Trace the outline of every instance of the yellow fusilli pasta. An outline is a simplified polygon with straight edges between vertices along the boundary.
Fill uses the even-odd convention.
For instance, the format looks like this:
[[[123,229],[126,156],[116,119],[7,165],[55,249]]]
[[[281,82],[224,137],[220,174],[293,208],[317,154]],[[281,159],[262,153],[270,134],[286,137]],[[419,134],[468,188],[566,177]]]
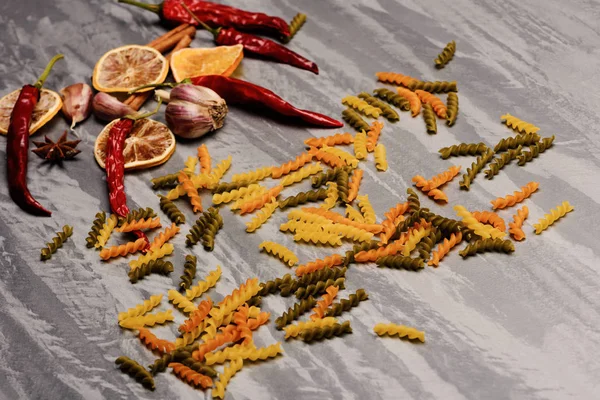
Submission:
[[[273,214],[278,207],[279,203],[274,196],[270,202],[266,204],[258,211],[256,215],[250,222],[246,223],[246,232],[254,232],[268,220]]]
[[[537,133],[540,128],[530,123],[524,121],[507,113],[501,116],[501,120],[509,127],[518,133],[526,134],[530,134]]]
[[[171,243],[166,243],[159,248],[154,250],[148,251],[148,253],[142,256],[135,260],[130,261],[129,265],[132,271],[138,268],[142,265],[148,263],[151,261],[159,259],[164,257],[170,254],[174,251],[174,247]]]
[[[569,212],[573,211],[574,207],[567,201],[563,201],[560,205],[553,209],[543,217],[538,220],[538,223],[533,225],[535,229],[535,233],[539,235],[551,225],[555,223],[559,219],[565,216]]]
[[[300,335],[300,333],[304,330],[316,328],[321,328],[333,325],[339,321],[334,317],[324,317],[326,318],[319,319],[312,321],[302,321],[297,324],[285,326],[283,329],[285,333],[285,339],[294,338]]]
[[[168,292],[168,299],[172,302],[174,306],[181,310],[185,313],[190,313],[196,310],[196,306],[182,294],[176,290],[170,289]]]
[[[410,340],[418,339],[418,340],[425,343],[425,333],[414,328],[408,327],[403,325],[378,323],[374,326],[374,331],[378,336],[382,336],[387,335],[392,336],[397,335],[401,338],[406,337]]]
[[[189,156],[184,163],[185,169],[184,167],[183,171],[193,175],[195,172],[196,165],[198,164],[198,158],[191,156]]]
[[[387,158],[385,146],[382,143],[378,143],[374,151],[375,163],[377,170],[382,171],[386,171],[388,168]]]
[[[219,380],[215,382],[215,386],[212,394],[213,398],[219,398],[223,399],[225,395],[225,390],[228,384],[231,379],[243,366],[243,362],[242,358],[240,358],[231,361],[229,365],[225,368],[223,373],[219,375]]]
[[[504,232],[502,232],[490,225],[481,224],[464,206],[458,205],[453,208],[459,217],[461,217],[462,221],[469,229],[473,230],[475,234],[479,236],[483,239],[494,238],[504,238],[507,234]]]
[[[95,244],[95,248],[101,248],[105,246],[112,232],[116,226],[118,221],[116,215],[112,214],[107,220],[99,232],[97,239],[97,243]]]
[[[122,328],[129,329],[136,329],[140,327],[149,326],[153,326],[157,324],[163,324],[170,321],[174,321],[174,317],[172,314],[172,310],[168,310],[165,312],[159,312],[155,314],[145,314],[140,316],[127,318],[120,321],[119,324]]]
[[[325,232],[314,232],[300,231],[296,231],[294,237],[294,241],[300,241],[308,243],[318,244],[323,245],[338,246],[342,245],[341,239],[338,235],[334,234],[330,234]]]
[[[345,164],[354,168],[358,167],[359,160],[355,157],[349,153],[339,148],[326,146],[325,145],[321,147],[321,151],[334,155],[341,159]]]
[[[264,189],[262,185],[256,184],[251,184],[251,185],[237,189],[232,190],[228,192],[218,193],[213,195],[212,202],[216,205],[224,203],[228,203],[232,201],[237,200],[243,197],[255,195],[259,190]]]
[[[220,279],[222,271],[220,266],[217,266],[217,268],[208,274],[204,281],[200,281],[194,286],[186,290],[186,298],[191,301],[200,296],[211,288],[215,286],[218,280]]]
[[[334,208],[337,203],[339,197],[338,192],[337,184],[334,182],[328,182],[327,197],[323,202],[323,203],[320,207],[328,210]]]
[[[371,105],[365,101],[355,96],[347,96],[342,99],[342,104],[346,105],[352,108],[369,117],[378,118],[383,111],[379,108]]]
[[[261,167],[255,170],[246,173],[234,174],[231,181],[234,183],[241,182],[245,182],[252,183],[261,181],[271,176],[273,168],[271,165],[266,167]]]
[[[230,154],[227,158],[218,163],[216,167],[214,168],[209,176],[210,184],[214,185],[218,183],[228,170],[231,166],[232,158]]]
[[[345,214],[347,218],[353,221],[360,223],[365,223],[365,219],[363,215],[359,210],[355,209],[352,205],[348,204],[347,206],[346,204]]]
[[[376,224],[376,215],[368,196],[369,195],[358,195],[357,198],[359,207],[364,218],[364,222],[368,224]]]
[[[118,314],[118,321],[121,321],[125,319],[130,318],[141,316],[145,314],[151,310],[159,305],[164,295],[160,294],[161,295],[153,295],[148,299],[132,308],[130,308],[126,311]]]
[[[354,138],[354,142],[353,146],[355,157],[360,160],[366,159],[367,155],[367,135],[364,130],[357,133]]]
[[[413,229],[410,233],[404,245],[403,252],[402,251],[403,256],[408,257],[412,251],[416,248],[417,244],[425,237],[429,235],[431,229],[429,228],[420,227],[419,229]]]
[[[268,241],[264,241],[259,245],[259,249],[264,250],[268,254],[272,255],[278,258],[289,266],[292,267],[298,263],[298,257],[290,250],[286,247],[280,244],[274,242]]]
[[[315,164],[310,164],[305,166],[294,172],[287,175],[281,180],[280,184],[285,187],[300,182],[305,179],[322,171],[322,165],[318,162]]]

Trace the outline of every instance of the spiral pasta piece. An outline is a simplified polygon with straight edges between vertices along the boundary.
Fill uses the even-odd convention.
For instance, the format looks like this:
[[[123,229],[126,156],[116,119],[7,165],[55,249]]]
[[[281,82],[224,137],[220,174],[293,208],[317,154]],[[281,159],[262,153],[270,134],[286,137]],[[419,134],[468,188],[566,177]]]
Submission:
[[[278,207],[280,203],[273,197],[270,202],[265,204],[256,215],[250,222],[246,223],[246,232],[254,232],[264,224],[273,214]]]
[[[228,343],[232,343],[238,341],[240,338],[240,331],[232,324],[233,329],[224,329],[219,333],[212,337],[203,338],[204,343],[200,345],[198,349],[192,353],[192,357],[198,361],[203,361],[206,354]]]
[[[204,389],[212,387],[214,381],[209,377],[197,372],[186,366],[180,363],[174,362],[169,363],[169,367],[173,369],[174,374],[189,384],[195,387],[199,387]]]
[[[315,232],[297,231],[294,236],[294,241],[299,242],[299,241],[309,243],[320,245],[341,246],[342,244],[341,240],[339,236],[335,234],[331,234],[323,232]]]
[[[160,206],[161,210],[165,213],[172,222],[178,225],[185,223],[185,216],[171,200],[164,196],[160,195]]]
[[[471,213],[478,221],[484,224],[490,224],[500,231],[504,232],[506,231],[506,227],[504,219],[494,212],[486,211],[475,211]]]
[[[153,186],[152,187],[153,190],[175,187],[178,183],[178,172],[170,174],[153,178],[150,180]]]
[[[198,306],[189,316],[187,320],[185,320],[183,324],[178,327],[179,331],[183,333],[189,333],[202,324],[205,319],[208,315],[213,306],[212,300],[208,297],[207,299],[201,302]]]
[[[520,153],[517,157],[519,166],[524,166],[526,163],[531,161],[536,158],[547,149],[551,147],[555,138],[554,134],[553,136],[544,138],[540,142],[533,145],[529,147],[529,151],[524,151]]]
[[[240,358],[242,359],[245,354],[255,348],[254,344],[238,344],[231,346],[227,347],[222,350],[212,352],[205,354],[205,361],[206,365],[210,365],[221,364],[228,360],[232,360]]]
[[[447,44],[439,55],[435,58],[434,62],[436,68],[440,69],[444,68],[447,63],[452,59],[455,53],[456,49],[456,44],[454,40]]]
[[[244,182],[249,184],[261,181],[271,176],[274,167],[270,166],[262,167],[255,169],[257,170],[251,171],[246,173],[234,174],[232,178],[232,183],[237,183]]]
[[[52,242],[47,243],[45,247],[41,251],[41,260],[45,261],[51,258],[52,254],[56,252],[58,248],[62,247],[64,242],[71,236],[73,232],[73,228],[68,225],[64,225],[61,231],[56,233],[56,236],[52,238]]]
[[[377,143],[382,130],[384,126],[384,124],[378,121],[374,121],[367,132],[367,139],[366,146],[368,151],[373,152]]]
[[[494,152],[492,149],[488,149],[487,152],[482,155],[478,156],[475,162],[474,161],[468,169],[467,167],[467,173],[462,176],[462,180],[458,183],[460,188],[466,190],[470,190],[470,186],[472,182],[476,176],[494,156]]]
[[[328,185],[327,192],[327,196],[324,200],[322,205],[320,207],[327,210],[334,208],[337,203],[339,197],[338,192],[337,184],[334,182],[329,182]]]
[[[421,101],[415,92],[411,91],[411,90],[399,87],[395,90],[397,90],[398,95],[406,99],[409,103],[412,117],[416,117],[420,113],[421,107]]]
[[[184,163],[184,168],[182,172],[188,176],[192,174],[194,174],[196,165],[198,164],[198,160],[196,157],[190,156],[189,156]]]
[[[330,221],[325,219],[325,223],[324,225],[309,221],[304,221],[290,220],[287,222],[280,225],[280,231],[285,232],[295,233],[299,231],[312,232],[319,232],[323,230],[327,226],[334,224]]]
[[[267,188],[261,186],[258,188],[252,193],[248,195],[242,197],[235,201],[230,207],[231,210],[240,210],[241,206],[245,203],[249,202],[251,200],[260,198],[263,195],[268,192]]]
[[[531,196],[539,187],[539,183],[531,181],[527,184],[521,188],[521,191],[514,191],[513,195],[509,195],[504,198],[500,197],[491,201],[492,207],[494,210],[498,209],[502,209],[514,206],[514,205],[523,201],[527,198]]]
[[[379,336],[395,336],[397,335],[400,339],[405,337],[410,340],[418,340],[425,343],[425,333],[414,328],[408,327],[407,326],[390,323],[391,324],[377,323],[374,328],[374,332]]]
[[[524,121],[508,113],[501,116],[501,121],[505,123],[509,127],[518,133],[525,134],[536,133],[540,128],[530,123]]]
[[[172,314],[172,310],[168,310],[165,312],[159,312],[155,314],[145,314],[141,316],[127,318],[119,322],[119,324],[122,328],[129,329],[137,329],[140,327],[149,326],[153,326],[157,324],[163,324],[170,321],[174,321],[174,317]]]
[[[190,178],[196,189],[205,188],[209,188],[215,185],[210,175],[203,174],[199,174],[197,175],[192,175]],[[169,191],[165,197],[170,200],[175,200],[182,196],[186,194],[186,192],[182,184],[180,182],[176,187]]]
[[[152,332],[145,328],[141,327],[138,330],[138,336],[141,342],[149,349],[158,351],[162,355],[171,351],[175,350],[175,344],[167,340],[161,339],[155,336]]]
[[[446,106],[443,101],[434,95],[428,92],[421,90],[415,90],[415,93],[423,104],[430,104],[434,111],[437,116],[446,120],[447,116],[447,110]]]
[[[350,220],[335,212],[330,211],[317,208],[310,207],[302,208],[302,212],[303,211],[319,215],[328,219],[335,222],[356,227],[367,231],[376,234],[380,233],[383,229],[381,225],[377,224],[358,223]]]
[[[217,209],[211,207],[200,216],[195,222],[189,232],[186,236],[186,245],[191,246],[197,244],[201,240],[203,235],[210,220],[215,218],[218,213]]]
[[[432,93],[442,93],[457,92],[457,81],[432,81],[434,82],[415,80],[409,85],[408,89],[413,90],[423,90]]]
[[[100,258],[104,260],[121,256],[122,257],[131,254],[135,253],[145,248],[146,242],[144,238],[140,238],[133,242],[129,242],[125,244],[111,247],[106,247],[101,250],[99,254]]]
[[[450,250],[462,241],[462,232],[452,233],[449,239],[445,238],[438,246],[436,250],[432,252],[432,257],[428,264],[428,265],[438,267],[441,260],[448,254]]]
[[[249,186],[255,182],[250,182],[242,180],[234,182],[221,182],[215,185],[210,189],[213,194],[220,194],[228,192]],[[270,171],[268,175],[270,177]]]
[[[341,149],[334,147],[330,147],[325,145],[321,147],[321,151],[331,154],[339,158],[347,165],[353,168],[357,168],[359,160],[349,153]]]
[[[374,90],[374,96],[375,96],[399,108],[404,111],[410,111],[410,105],[409,101],[395,92],[386,88],[379,88]]]
[[[328,190],[323,188],[318,189],[304,192],[301,192],[293,196],[288,197],[282,200],[279,204],[279,208],[283,210],[283,209],[291,207],[295,207],[299,205],[305,204],[308,202],[317,202],[326,199],[328,195]]]
[[[307,223],[318,224],[322,225],[325,224],[332,223],[332,221],[322,216],[300,210],[293,210],[288,213],[288,222],[294,221],[298,222]]]
[[[354,241],[363,242],[370,242],[373,237],[373,233],[354,227],[342,224],[329,224],[322,229],[328,233],[337,234],[344,238]]]
[[[175,306],[183,312],[187,314],[196,311],[196,306],[189,300],[183,295],[176,290],[170,289],[168,292],[168,298],[173,304]]]
[[[285,326],[283,329],[285,333],[285,340],[298,337],[301,333],[301,332],[305,330],[317,328],[330,327],[337,323],[339,321],[333,317],[327,317],[325,318],[319,318],[315,320],[311,321],[302,321],[297,324]]]
[[[151,218],[145,219],[135,220],[130,222],[126,222],[120,227],[115,229],[115,231],[120,232],[130,232],[138,230],[144,230],[153,229],[161,226],[160,218],[158,217],[152,219]]]
[[[243,359],[248,359],[252,361],[265,360],[269,358],[274,358],[280,354],[282,354],[281,344],[279,342],[272,345],[266,347],[258,348],[251,348],[246,351],[243,355]]]
[[[130,268],[133,270],[138,268],[144,264],[146,264],[153,260],[157,260],[171,254],[174,250],[174,246],[170,243],[166,243],[158,249],[153,250],[149,251],[144,255],[135,260],[130,261],[129,264]]]
[[[484,171],[487,179],[491,179],[500,172],[503,167],[511,161],[517,158],[521,153],[521,146],[516,149],[512,149],[507,151],[503,153],[499,156],[494,158],[490,163],[488,169]]]
[[[253,211],[261,208],[268,202],[272,200],[272,198],[276,198],[283,189],[283,185],[279,185],[272,188],[266,193],[250,199],[244,203],[240,207],[240,212],[242,215]]]
[[[102,211],[97,213],[93,222],[91,229],[86,238],[86,247],[93,248],[98,241],[98,237],[103,226],[106,221],[106,213]]]
[[[509,222],[509,232],[513,239],[518,241],[522,241],[526,236],[522,228],[524,221],[529,215],[529,211],[527,206],[523,206],[522,208],[517,210],[517,213],[513,217],[513,222]]]
[[[339,168],[340,172],[346,169],[342,169],[342,167],[346,167],[346,163],[336,155],[335,155],[330,152],[326,152],[321,149],[311,148],[309,151],[310,154],[314,156],[314,158],[328,165],[333,168]],[[313,185],[314,187],[314,182]]]
[[[191,285],[196,275],[197,265],[197,257],[193,255],[186,255],[185,259],[183,275],[180,276],[181,281],[179,285],[180,289],[184,290],[188,289]]]
[[[341,170],[336,177],[336,185],[338,189],[338,196],[340,201],[344,204],[348,203],[349,187],[349,170]]]
[[[374,151],[375,163],[377,170],[382,171],[386,171],[388,168],[386,149],[383,143],[378,143]]]
[[[359,160],[364,160],[367,156],[367,135],[364,130],[357,133],[354,138],[353,149],[355,158]]]
[[[290,35],[281,40],[285,43],[289,43],[295,36],[300,30],[305,23],[307,19],[307,18],[306,14],[301,13],[297,13],[290,22],[289,25],[289,29]]]
[[[363,120],[361,116],[357,112],[350,108],[348,108],[342,112],[342,118],[351,126],[358,132],[365,130],[365,131],[369,129],[368,123]]]
[[[353,172],[348,184],[348,202],[352,202],[357,197],[360,187],[361,182],[364,174],[364,170],[356,168]]]
[[[207,186],[216,185],[221,179],[229,169],[231,167],[232,159],[231,154],[225,159],[221,160],[208,176],[208,181]],[[195,183],[192,177],[192,181],[195,187],[199,187]]]
[[[363,215],[366,224],[376,224],[376,215],[368,196],[369,195],[362,195],[357,197],[358,205]]]
[[[412,251],[416,248],[417,244],[425,237],[429,235],[431,229],[422,227],[421,228],[414,230],[410,233],[408,238],[404,245],[403,253],[402,251],[403,256],[408,257]]]
[[[401,255],[396,255],[392,256],[385,256],[376,260],[377,267],[384,267],[396,269],[403,269],[416,271],[424,268],[424,261],[420,258],[413,258]]]
[[[475,234],[479,236],[483,239],[493,238],[494,239],[498,238],[501,239],[505,237],[506,233],[502,232],[495,228],[489,225],[485,225],[480,222],[463,206],[458,205],[453,208],[459,217],[461,217],[463,223],[467,228],[472,230]]]
[[[307,139],[303,142],[310,148],[311,147],[319,148],[325,145],[329,146],[344,145],[352,144],[354,141],[354,137],[351,133],[347,133],[336,134],[329,136],[317,138],[315,137]]]
[[[309,329],[303,330],[301,334],[302,340],[306,342],[311,342],[324,339],[329,339],[335,336],[341,336],[347,333],[352,333],[352,329],[350,325],[350,321],[346,321],[341,324],[335,324],[331,326],[320,327]]]
[[[225,368],[224,373],[219,375],[219,380],[215,382],[215,386],[213,389],[213,398],[224,398],[226,388],[230,380],[243,366],[243,360],[240,358],[230,362],[229,366]]]
[[[219,303],[219,309],[213,308],[210,313],[211,317],[222,316],[226,315],[232,312],[242,305],[259,292],[258,278],[253,278],[253,279],[249,279]]]
[[[212,212],[206,223],[205,229],[202,235],[202,244],[205,250],[210,251],[214,250],[214,244],[215,238],[218,232],[222,229],[223,225],[223,219],[217,208],[213,214]]]
[[[138,382],[147,389],[154,391],[155,389],[155,383],[153,378],[151,374],[141,365],[137,362],[125,356],[120,356],[115,361],[121,371],[134,378]]]
[[[264,251],[268,254],[272,255],[279,259],[289,266],[292,267],[297,264],[298,258],[293,252],[286,247],[280,244],[274,242],[268,241],[264,241],[259,245],[259,249]]]
[[[135,210],[131,210],[125,217],[118,217],[118,222],[117,226],[120,227],[124,224],[143,219],[148,219],[153,218],[157,216],[153,209],[149,207],[144,208],[140,208]]]
[[[316,301],[313,297],[309,297],[297,303],[295,303],[293,307],[291,307],[279,317],[275,321],[276,327],[278,330],[282,330],[284,326],[299,318],[308,311],[316,305]]]
[[[106,222],[100,230],[98,235],[96,245],[95,243],[95,248],[101,248],[105,246],[112,232],[117,224],[117,219],[116,215],[112,214],[106,221]]]
[[[307,178],[311,176],[321,172],[322,170],[321,164],[318,162],[315,164],[311,164],[303,167],[297,171],[290,174],[286,176],[281,180],[280,184],[285,187],[289,186],[293,184],[298,183]]]
[[[408,236],[409,235],[403,234],[401,238],[387,245],[368,250],[364,250],[357,252],[354,256],[354,262],[361,263],[374,262],[383,257],[396,255],[402,251],[404,247],[404,244]]]
[[[358,210],[348,203],[346,206],[345,213],[346,218],[359,223],[365,223],[365,220],[363,214]]]
[[[382,101],[368,93],[362,91],[357,97],[365,101],[371,105],[378,108],[382,110],[382,116],[391,122],[396,122],[400,120],[399,114],[386,103]]]
[[[291,274],[285,274],[282,278],[278,278],[260,284],[260,289],[258,293],[259,296],[264,296],[278,292],[281,285],[291,282],[292,278]]]
[[[193,208],[193,213],[199,212],[203,212],[202,202],[197,190],[191,180],[184,172],[180,172],[178,176],[179,181],[186,193]],[[193,160],[197,160],[194,157]]]
[[[509,240],[503,240],[499,238],[493,239],[489,238],[487,239],[482,239],[469,243],[466,248],[462,250],[458,253],[464,258],[474,255],[478,253],[489,252],[491,251],[498,252],[510,253],[515,251],[514,244]]]
[[[301,265],[297,268],[295,272],[297,276],[301,276],[328,268],[331,268],[343,264],[343,257],[337,254],[333,254],[333,255],[325,257],[324,259],[318,259],[312,262],[305,264]]]
[[[437,134],[437,126],[436,115],[430,103],[424,103],[422,113],[426,128],[427,133],[432,134]]]
[[[390,72],[376,72],[376,76],[378,80],[384,83],[388,83],[408,87],[415,79],[409,76],[398,73]]]
[[[149,248],[151,250],[157,249],[161,247],[177,234],[181,230],[174,222],[170,227],[168,227],[162,232],[157,236],[154,239]]]
[[[236,311],[233,316],[233,324],[235,322],[236,328],[239,332],[240,336],[240,340],[242,340],[242,344],[253,345],[252,332],[248,326],[249,312],[249,308],[247,304],[245,304]]]
[[[153,295],[148,299],[132,308],[129,308],[127,311],[118,313],[118,321],[122,321],[128,318],[138,317],[143,315],[150,311],[159,305],[164,295],[160,294],[161,295]]]
[[[211,157],[206,144],[203,144],[197,148],[197,158],[200,164],[200,173],[207,175],[211,173]]]
[[[297,299],[301,299],[320,294],[325,292],[326,288],[330,286],[335,286],[341,289],[345,288],[345,277],[340,277],[336,279],[328,279],[325,281],[319,281],[313,284],[310,284],[304,287],[299,287],[294,293]]]
[[[217,193],[213,195],[212,201],[215,205],[232,202],[232,201],[237,200],[245,196],[252,195],[256,194],[262,187],[261,185],[257,184],[251,184],[251,185],[230,191],[229,192]]]
[[[459,103],[457,94],[454,92],[449,92],[447,98],[447,113],[446,124],[449,126],[453,126],[456,121],[459,109]]]
[[[321,296],[321,300],[318,301],[317,304],[313,310],[313,314],[310,315],[311,321],[322,320],[324,315],[325,310],[330,306],[337,295],[339,290],[339,288],[335,286],[331,286],[326,289],[326,293]],[[286,335],[287,337],[287,330]]]
[[[446,159],[450,157],[463,156],[469,156],[482,155],[488,152],[489,148],[484,143],[480,142],[481,143],[460,143],[460,144],[442,148],[438,151],[443,159]]]
[[[290,161],[284,164],[279,167],[272,167],[271,176],[273,179],[277,179],[281,177],[299,169],[306,164],[312,161],[313,157],[313,154],[305,152],[296,157],[296,159]]]
[[[417,187],[423,191],[427,192],[437,188],[449,182],[460,173],[461,166],[451,166],[450,168],[435,176],[428,180],[423,180],[418,176],[414,177],[412,182],[415,182]]]
[[[560,205],[553,209],[543,217],[538,220],[538,223],[533,225],[536,234],[539,235],[550,226],[554,224],[557,220],[563,217],[568,213],[574,210],[574,207],[567,201],[563,201]]]

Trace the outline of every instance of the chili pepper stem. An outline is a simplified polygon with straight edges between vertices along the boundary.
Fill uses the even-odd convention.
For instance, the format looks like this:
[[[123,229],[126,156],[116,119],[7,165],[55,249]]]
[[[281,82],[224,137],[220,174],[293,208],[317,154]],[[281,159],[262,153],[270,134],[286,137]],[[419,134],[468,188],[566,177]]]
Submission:
[[[157,113],[159,110],[161,106],[163,101],[161,97],[160,99],[159,97],[157,107],[152,111],[146,113],[133,115],[128,115],[122,118],[124,118],[129,119],[135,121],[142,119],[147,118]]]
[[[199,19],[186,4],[182,2],[181,5],[197,23],[201,26],[207,31],[211,33],[215,38],[215,40],[218,36],[222,28],[221,27],[214,29],[212,28],[207,24]]]
[[[48,64],[40,77],[36,82],[34,85],[38,90],[41,90],[45,81],[49,75],[55,63],[61,59],[65,58],[62,54],[58,54],[52,58]]]
[[[143,89],[152,88],[161,88],[166,87],[173,88],[181,84],[188,84],[192,83],[191,79],[187,78],[179,82],[166,82],[158,84],[149,84],[138,87],[128,92],[130,95],[135,93]]]
[[[159,14],[161,10],[161,5],[155,5],[133,0],[118,0],[119,3],[123,3],[131,5]]]

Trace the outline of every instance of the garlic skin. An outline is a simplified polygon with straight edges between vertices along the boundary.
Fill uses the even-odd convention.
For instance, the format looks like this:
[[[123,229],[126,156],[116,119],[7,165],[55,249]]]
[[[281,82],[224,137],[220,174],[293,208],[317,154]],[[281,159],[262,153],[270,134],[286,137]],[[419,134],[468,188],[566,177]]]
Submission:
[[[90,86],[84,83],[75,83],[60,90],[60,94],[63,101],[62,112],[71,122],[71,130],[73,130],[76,124],[83,121],[88,118],[91,112],[91,103],[93,95],[93,92]]]
[[[109,122],[127,115],[134,115],[138,112],[109,94],[103,92],[99,92],[94,97],[92,103],[93,114],[99,119],[106,122]]]
[[[167,124],[174,134],[187,139],[191,139],[200,137],[207,133],[218,129],[222,127],[228,110],[225,100],[212,90],[208,88],[189,84],[181,84],[172,89],[169,95],[169,103],[166,108],[165,117]]]

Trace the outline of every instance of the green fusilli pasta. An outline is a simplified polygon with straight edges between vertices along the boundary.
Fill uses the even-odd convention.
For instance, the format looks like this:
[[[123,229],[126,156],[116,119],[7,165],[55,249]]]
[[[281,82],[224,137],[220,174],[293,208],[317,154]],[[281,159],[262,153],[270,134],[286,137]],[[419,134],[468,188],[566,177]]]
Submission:
[[[368,295],[364,289],[358,289],[355,293],[351,294],[347,299],[342,299],[338,302],[332,304],[324,313],[324,317],[333,317],[341,315],[346,312],[353,308],[359,306],[360,302],[368,300]]]
[[[279,208],[283,210],[289,207],[295,207],[299,205],[305,204],[309,202],[317,202],[323,200],[327,198],[328,190],[324,188],[320,188],[320,189],[303,192],[298,193],[297,195],[288,197],[282,200],[279,204]]]
[[[409,203],[408,212],[410,213],[414,213],[418,211],[421,207],[419,198],[416,192],[411,188],[407,188],[407,195],[408,193],[407,202]]]
[[[342,267],[340,268],[326,268],[304,275],[298,279],[281,284],[279,288],[281,293],[282,297],[286,297],[296,292],[299,288],[317,284],[320,282],[335,281],[345,276],[348,267]]]
[[[106,221],[106,213],[102,211],[97,213],[93,222],[90,232],[88,232],[88,237],[86,237],[86,247],[93,248],[98,241],[98,237],[103,226]]]
[[[279,317],[275,320],[276,328],[281,331],[285,326],[296,320],[304,314],[312,309],[316,305],[317,301],[313,297],[309,297],[297,303],[296,303],[285,312]]]
[[[436,116],[431,105],[429,103],[425,103],[422,108],[422,114],[425,122],[427,133],[432,134],[437,134],[437,127]]]
[[[384,267],[396,269],[403,269],[416,271],[424,268],[424,263],[423,259],[419,258],[413,258],[400,255],[395,255],[393,256],[385,256],[380,258],[376,261],[377,267]]]
[[[348,171],[350,167],[335,167],[337,168],[330,169],[324,172],[319,173],[312,178],[311,183],[313,188],[318,188],[331,181],[336,181],[337,177],[340,172],[345,170]]]
[[[469,244],[462,250],[458,253],[464,258],[474,255],[478,253],[489,252],[499,252],[510,253],[515,251],[514,244],[509,240],[503,240],[499,238],[494,239],[488,238],[490,239],[481,239]]]
[[[467,168],[467,173],[463,175],[462,179],[459,183],[460,188],[465,190],[469,190],[472,182],[476,176],[487,164],[493,157],[495,153],[492,149],[488,149],[486,153],[480,156],[478,156],[475,162],[471,164],[471,167]]]
[[[288,284],[292,281],[292,277],[290,274],[286,274],[282,278],[278,278],[260,284],[260,289],[258,293],[259,296],[265,296],[269,294],[273,294],[279,291],[281,286]]]
[[[165,196],[159,195],[160,201],[160,207],[162,211],[166,214],[171,221],[178,225],[185,223],[186,219],[185,216],[179,209],[174,202],[170,200]]]
[[[352,333],[352,329],[350,325],[350,321],[346,321],[341,324],[337,323],[331,326],[317,327],[305,330],[302,331],[300,335],[303,341],[308,342],[306,343],[325,339],[329,339],[335,336],[341,336],[347,333]]]
[[[201,216],[197,219],[186,237],[186,245],[191,246],[197,244],[201,240],[207,224],[208,220],[212,218],[212,210],[216,210],[212,207],[207,210],[203,212]]]
[[[68,225],[64,225],[61,231],[56,233],[56,236],[52,238],[52,242],[47,243],[45,248],[41,249],[41,260],[45,261],[51,258],[52,254],[56,252],[58,248],[62,247],[64,242],[71,236],[73,232],[73,228]]]
[[[131,283],[137,283],[137,281],[141,280],[145,277],[153,273],[163,275],[167,275],[174,271],[173,265],[171,262],[158,259],[156,260],[152,260],[147,263],[141,265],[139,268],[131,269],[128,274]]]
[[[151,375],[155,376],[159,373],[166,371],[168,364],[172,362],[173,360],[173,353],[167,353],[160,357],[161,358],[156,359],[154,363],[148,366],[149,371]]]
[[[157,216],[155,212],[152,208],[149,207],[145,208],[141,208],[136,210],[132,210],[124,217],[118,217],[118,227],[120,227],[126,223],[130,223],[134,221],[138,221],[142,219],[154,218]]]
[[[223,226],[223,219],[218,210],[219,209],[214,209],[215,211],[211,213],[211,218],[208,219],[204,232],[202,236],[202,244],[205,250],[210,251],[214,250],[214,241],[217,233]]]
[[[324,293],[328,286],[335,286],[341,289],[345,289],[345,278],[342,277],[335,280],[329,279],[326,281],[321,281],[314,284],[309,285],[305,287],[301,287],[294,293],[297,299],[304,299],[311,296],[315,296]]]
[[[121,371],[129,375],[146,388],[150,390],[155,390],[155,385],[154,380],[150,372],[137,362],[125,356],[120,356],[115,361]]]
[[[305,23],[307,19],[306,15],[302,13],[299,13],[294,16],[289,25],[289,27],[290,35],[286,37],[283,38],[283,43],[289,43]]]
[[[375,96],[388,103],[391,104],[404,111],[410,111],[410,102],[405,98],[401,96],[395,91],[390,90],[386,88],[379,88],[374,90],[374,96]]]
[[[447,115],[446,124],[449,126],[453,126],[456,121],[459,109],[458,95],[454,92],[449,92],[447,96]]]
[[[217,371],[214,368],[196,360],[190,355],[192,354],[188,352],[189,356],[178,361],[184,365],[198,373],[214,378],[218,375]]]
[[[516,149],[512,149],[506,152],[502,153],[491,161],[487,170],[484,171],[487,179],[491,179],[500,172],[503,167],[511,161],[517,158],[517,156],[521,154],[521,148],[520,146]]]
[[[360,92],[357,97],[365,101],[371,105],[378,108],[382,110],[382,116],[391,122],[395,122],[400,120],[400,115],[387,104],[366,92]]]
[[[242,180],[243,181],[229,182],[224,182],[220,183],[213,188],[212,188],[211,192],[214,194],[221,194],[225,192],[230,192],[234,190],[237,190],[243,187],[246,187],[250,185],[250,182]]]
[[[348,202],[349,186],[349,177],[350,175],[347,168],[343,170],[339,171],[336,177],[336,183],[338,191],[338,197],[340,201],[344,204]]]
[[[553,136],[544,138],[539,142],[529,147],[529,151],[522,151],[518,157],[518,165],[522,166],[529,162],[531,162],[534,158],[538,157],[541,152],[542,154],[546,150],[552,146],[555,136]]]
[[[494,151],[497,153],[507,151],[511,149],[515,149],[521,146],[528,146],[533,145],[540,140],[540,136],[536,133],[528,133],[501,139],[498,143],[494,148]]]
[[[361,116],[357,112],[350,108],[348,108],[342,112],[342,118],[351,126],[358,132],[364,131],[368,131],[370,128],[369,124],[363,120]]]
[[[447,44],[440,54],[434,60],[436,68],[440,69],[445,67],[445,66],[453,57],[455,53],[456,49],[456,44],[454,40]]]
[[[481,142],[479,143],[460,143],[460,144],[442,148],[438,151],[443,159],[446,159],[450,157],[461,156],[472,156],[485,154],[488,150],[488,146]]]
[[[185,290],[189,289],[196,275],[197,263],[197,257],[193,255],[186,255],[185,259],[183,275],[180,276],[181,281],[179,285],[181,290]]]
[[[433,94],[440,93],[457,92],[457,85],[456,81],[435,81],[431,82],[425,81],[421,81],[414,79],[408,86],[409,89],[413,91],[418,90],[423,90]]]
[[[179,184],[178,178],[179,172],[175,173],[169,174],[151,179],[151,183],[153,184],[152,189],[157,190],[157,189],[172,188]],[[191,174],[188,170],[188,172],[184,171],[189,177]]]
[[[441,230],[433,228],[428,236],[424,237],[417,245],[415,249],[418,253],[420,258],[425,262],[429,261],[431,251],[435,246],[442,238]]]

